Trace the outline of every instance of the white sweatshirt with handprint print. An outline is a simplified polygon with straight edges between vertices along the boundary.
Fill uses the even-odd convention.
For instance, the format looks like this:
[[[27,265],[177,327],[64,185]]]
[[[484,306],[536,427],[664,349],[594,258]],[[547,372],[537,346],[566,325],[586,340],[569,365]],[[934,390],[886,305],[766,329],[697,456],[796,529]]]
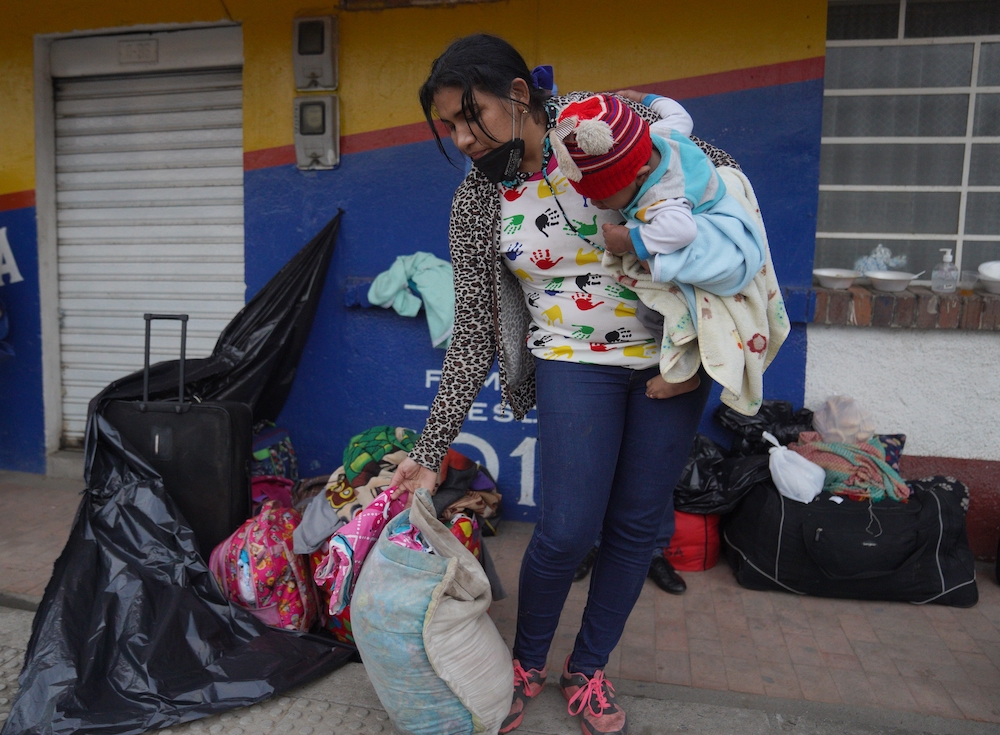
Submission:
[[[618,212],[597,209],[571,187],[552,158],[547,174],[549,183],[540,175],[513,189],[501,188],[501,232],[499,248],[504,262],[521,284],[532,320],[528,341],[528,350],[541,359],[594,363],[639,369],[655,366],[657,358],[656,344],[635,316],[637,297],[631,290],[616,282],[600,265],[601,251],[592,244],[603,247],[602,223],[619,221]]]

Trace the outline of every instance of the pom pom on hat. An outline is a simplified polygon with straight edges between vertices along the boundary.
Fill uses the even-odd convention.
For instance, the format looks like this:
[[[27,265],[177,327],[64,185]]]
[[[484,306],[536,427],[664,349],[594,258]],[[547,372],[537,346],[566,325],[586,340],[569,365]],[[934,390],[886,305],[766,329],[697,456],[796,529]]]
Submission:
[[[606,154],[611,151],[615,143],[614,135],[611,126],[602,120],[589,119],[580,121],[575,131],[577,144],[585,153],[591,156],[597,156]]]

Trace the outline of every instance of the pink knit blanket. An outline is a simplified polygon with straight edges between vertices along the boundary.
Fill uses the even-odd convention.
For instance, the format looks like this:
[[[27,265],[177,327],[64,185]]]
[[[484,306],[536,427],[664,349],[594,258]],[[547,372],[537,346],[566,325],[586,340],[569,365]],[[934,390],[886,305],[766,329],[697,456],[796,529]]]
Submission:
[[[855,444],[822,442],[817,432],[801,432],[797,443],[790,444],[789,448],[826,470],[825,490],[833,494],[844,495],[853,500],[870,500],[877,502],[888,496],[894,500],[904,502],[909,498],[910,490],[896,470],[886,462],[884,448],[877,438]]]

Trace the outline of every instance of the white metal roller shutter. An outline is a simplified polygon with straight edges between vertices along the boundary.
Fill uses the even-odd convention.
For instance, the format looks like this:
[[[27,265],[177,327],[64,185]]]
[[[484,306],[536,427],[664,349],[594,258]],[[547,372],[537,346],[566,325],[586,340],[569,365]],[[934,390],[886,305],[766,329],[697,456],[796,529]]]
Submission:
[[[220,332],[244,304],[245,279],[244,268],[242,105],[241,70],[230,70],[56,80],[56,194],[64,447],[82,444],[88,401],[110,382],[143,366],[144,312],[189,313],[188,357],[208,356]],[[151,362],[177,357],[180,327],[167,322],[155,324]]]

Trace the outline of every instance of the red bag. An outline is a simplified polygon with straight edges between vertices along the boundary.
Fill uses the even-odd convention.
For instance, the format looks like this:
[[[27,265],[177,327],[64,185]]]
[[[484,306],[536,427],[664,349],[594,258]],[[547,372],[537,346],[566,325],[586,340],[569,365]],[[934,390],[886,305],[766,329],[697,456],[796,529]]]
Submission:
[[[677,571],[703,571],[714,567],[718,561],[720,553],[719,516],[715,514],[701,515],[675,511],[675,519],[676,527],[669,548],[665,550],[664,556]]]

